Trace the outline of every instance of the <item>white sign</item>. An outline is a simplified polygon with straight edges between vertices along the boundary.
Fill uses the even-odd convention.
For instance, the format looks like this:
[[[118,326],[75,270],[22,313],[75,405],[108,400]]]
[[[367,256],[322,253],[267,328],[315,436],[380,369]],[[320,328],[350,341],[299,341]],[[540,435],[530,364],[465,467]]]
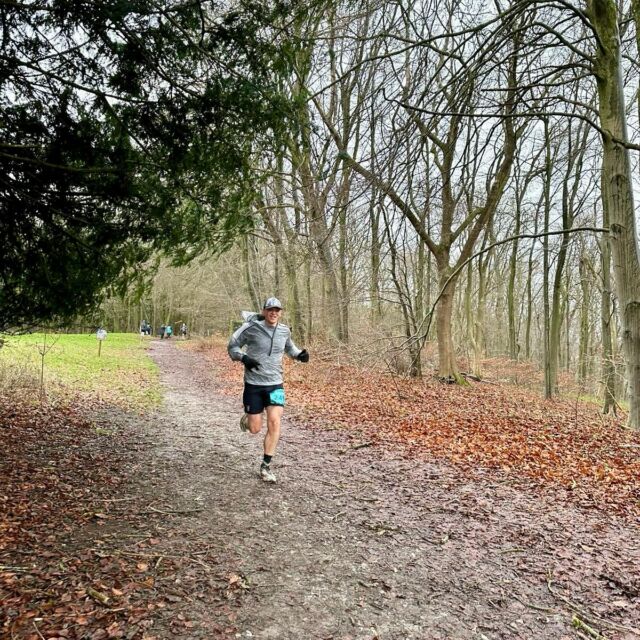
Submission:
[[[102,341],[103,340],[107,337],[107,332],[105,329],[101,328],[97,331],[96,335],[97,339]]]

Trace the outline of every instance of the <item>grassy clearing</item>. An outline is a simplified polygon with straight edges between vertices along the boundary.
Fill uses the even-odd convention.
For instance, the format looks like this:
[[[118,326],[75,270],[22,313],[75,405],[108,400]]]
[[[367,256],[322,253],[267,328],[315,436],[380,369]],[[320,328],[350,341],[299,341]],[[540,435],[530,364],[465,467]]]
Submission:
[[[98,353],[98,341],[94,334],[35,334],[7,337],[4,345],[0,350],[0,389],[6,393],[15,390],[28,390],[39,391],[41,368],[44,360],[44,386],[47,394],[74,394],[91,395],[99,399],[138,409],[150,408],[159,404],[161,399],[157,367],[146,354],[148,341],[135,334],[109,334]]]

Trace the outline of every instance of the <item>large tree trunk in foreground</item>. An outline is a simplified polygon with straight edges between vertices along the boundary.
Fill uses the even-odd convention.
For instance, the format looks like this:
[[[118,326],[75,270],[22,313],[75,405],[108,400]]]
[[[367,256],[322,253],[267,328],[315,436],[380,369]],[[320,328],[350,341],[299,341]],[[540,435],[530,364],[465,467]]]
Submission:
[[[603,143],[603,205],[608,214],[610,222],[610,235],[616,291],[619,302],[619,309],[622,328],[622,342],[625,356],[629,401],[629,426],[640,431],[640,260],[636,230],[629,152],[624,143],[627,139],[626,118],[620,58],[620,42],[618,30],[616,4],[611,0],[590,0],[589,5],[589,15],[601,42],[596,49],[595,68],[599,99],[599,113]]]

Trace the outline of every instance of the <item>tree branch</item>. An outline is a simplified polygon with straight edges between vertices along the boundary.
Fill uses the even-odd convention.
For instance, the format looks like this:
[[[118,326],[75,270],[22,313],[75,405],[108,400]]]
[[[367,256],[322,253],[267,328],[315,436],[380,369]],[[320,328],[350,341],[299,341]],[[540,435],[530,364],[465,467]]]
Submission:
[[[414,336],[407,341],[426,339],[430,330],[431,322],[435,308],[451,281],[455,279],[463,268],[473,260],[497,247],[507,243],[522,239],[536,239],[547,236],[564,235],[581,232],[606,233],[610,232],[609,228],[591,227],[577,227],[575,228],[562,230],[528,234],[521,234],[509,237],[491,244],[474,254],[457,266],[444,283],[433,303],[429,311],[426,315],[421,324],[428,319],[427,329],[420,335]]]

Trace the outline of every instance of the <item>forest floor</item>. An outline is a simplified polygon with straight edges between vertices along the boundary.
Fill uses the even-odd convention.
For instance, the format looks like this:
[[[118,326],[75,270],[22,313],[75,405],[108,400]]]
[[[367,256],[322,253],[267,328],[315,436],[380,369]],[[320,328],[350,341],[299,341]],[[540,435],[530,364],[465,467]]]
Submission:
[[[159,364],[166,395],[162,409],[147,416],[119,410],[110,405],[32,410],[26,423],[20,406],[0,405],[0,437],[7,446],[0,461],[0,633],[1,639],[218,638],[376,640],[640,638],[640,534],[637,486],[625,474],[634,474],[640,441],[636,435],[624,436],[615,455],[593,481],[611,476],[606,490],[598,491],[575,472],[569,487],[560,472],[518,473],[518,441],[512,442],[514,466],[488,466],[472,458],[461,464],[463,441],[452,449],[426,431],[401,445],[393,438],[398,422],[389,417],[389,432],[367,428],[368,419],[352,429],[342,428],[347,416],[336,399],[336,420],[328,419],[334,399],[324,386],[324,401],[309,391],[310,368],[288,368],[293,406],[287,409],[275,466],[279,483],[266,485],[257,477],[262,439],[240,432],[239,366],[227,363],[221,350],[202,352],[180,348],[172,341],[152,341],[149,354]],[[556,443],[550,465],[572,456],[572,450],[559,450]],[[335,398],[350,393],[346,378],[332,387]],[[498,407],[486,409],[499,422]],[[522,412],[536,415],[533,404]]]

